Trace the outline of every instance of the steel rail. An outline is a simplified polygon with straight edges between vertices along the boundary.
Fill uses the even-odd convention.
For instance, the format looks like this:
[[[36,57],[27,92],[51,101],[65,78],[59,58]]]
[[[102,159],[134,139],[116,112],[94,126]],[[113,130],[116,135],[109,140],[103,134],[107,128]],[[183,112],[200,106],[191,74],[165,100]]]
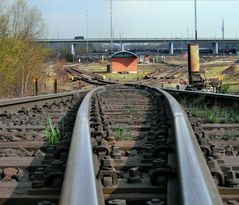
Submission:
[[[239,102],[239,95],[229,94],[215,93],[199,91],[182,90],[174,89],[170,89],[164,88],[166,89],[162,89],[164,90],[168,92],[168,93],[175,94],[179,94],[192,95],[203,96],[211,98],[214,98],[218,100],[232,100],[236,102]]]
[[[211,205],[223,205],[223,203],[206,162],[191,126],[189,121],[185,113],[180,105],[173,96],[163,90],[157,89],[165,96],[168,101],[171,108],[172,114],[174,118],[174,125],[176,137],[177,151],[178,162],[180,179],[181,192],[181,196],[182,204],[187,205],[200,205],[204,204]]]
[[[147,89],[156,92],[162,93],[168,101],[174,120],[174,125],[176,137],[178,163],[181,191],[181,204],[188,205],[199,205],[203,204],[212,205],[223,205],[223,203],[212,177],[206,163],[193,131],[186,115],[177,101],[168,93],[160,89],[147,86],[130,85],[138,88]],[[80,204],[99,205],[99,199],[97,195],[96,180],[96,176],[93,165],[93,157],[91,145],[89,122],[90,100],[94,93],[104,88],[105,87],[98,87],[88,93],[82,103],[78,112],[75,124],[65,175],[60,201],[60,205],[75,205]]]
[[[97,79],[93,80],[92,79],[93,76],[90,76],[89,73],[84,72],[73,68],[65,68],[66,72],[70,73],[68,74],[73,74],[73,76],[75,72],[79,81],[80,80],[81,80],[85,82],[90,84],[102,86],[103,85],[112,84],[116,84],[119,82],[107,81],[101,79]],[[88,77],[81,76],[84,75]],[[95,73],[94,75],[96,75]]]
[[[91,143],[89,122],[90,102],[92,95],[97,91],[101,90],[102,86],[94,89],[87,94],[83,100],[79,110],[78,111],[76,119],[69,153],[67,163],[67,167],[65,173],[60,200],[60,205],[77,205],[81,204],[90,205],[98,205],[99,203],[97,194],[96,181],[96,176],[94,170],[93,161],[93,157]]]
[[[12,99],[8,99],[0,100],[0,108],[3,107],[11,106],[21,104],[27,103],[38,102],[48,100],[55,99],[59,98],[66,97],[78,94],[83,94],[81,93],[89,92],[89,90],[83,90],[85,91],[79,90],[81,91],[74,91],[62,93],[54,94],[48,94],[35,96],[25,97],[21,97]]]

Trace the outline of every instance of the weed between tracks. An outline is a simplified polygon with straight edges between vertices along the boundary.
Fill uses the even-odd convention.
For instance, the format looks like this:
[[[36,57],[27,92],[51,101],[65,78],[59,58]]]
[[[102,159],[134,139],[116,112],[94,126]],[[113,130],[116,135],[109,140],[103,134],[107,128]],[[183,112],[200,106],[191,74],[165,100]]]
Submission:
[[[122,128],[117,128],[115,134],[115,136],[114,136],[116,140],[118,140],[119,141],[124,139],[124,134],[125,130]]]
[[[58,128],[53,126],[52,121],[50,116],[48,116],[47,119],[48,120],[46,124],[45,131],[46,136],[48,144],[51,145],[55,145],[59,143],[60,141],[60,133]]]
[[[130,133],[126,133],[128,132],[123,128],[116,128],[115,131],[114,136],[115,140],[120,141],[128,140],[132,138],[131,134]]]
[[[222,135],[218,136],[218,138],[226,141],[231,140],[235,140],[236,138],[236,132],[234,131],[229,131],[227,132]]]
[[[194,101],[190,102],[189,102],[185,100],[181,101],[181,103],[183,106],[184,107],[191,112],[192,116],[205,119],[208,123],[228,123],[226,124],[233,123],[239,123],[239,114],[232,108],[214,107],[210,107],[204,104],[206,103],[202,102],[204,101],[204,96],[197,98]]]

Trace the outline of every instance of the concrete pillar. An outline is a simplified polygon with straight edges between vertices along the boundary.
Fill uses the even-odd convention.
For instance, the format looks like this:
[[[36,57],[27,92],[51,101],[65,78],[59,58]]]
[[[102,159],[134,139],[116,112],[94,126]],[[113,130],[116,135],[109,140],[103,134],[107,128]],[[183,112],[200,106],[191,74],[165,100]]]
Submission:
[[[219,49],[217,41],[216,43],[213,43],[213,52],[214,54],[218,54],[219,53]]]
[[[125,49],[125,44],[123,43],[121,43],[121,50],[124,51]]]
[[[172,55],[174,54],[174,47],[173,43],[169,43],[169,54]]]

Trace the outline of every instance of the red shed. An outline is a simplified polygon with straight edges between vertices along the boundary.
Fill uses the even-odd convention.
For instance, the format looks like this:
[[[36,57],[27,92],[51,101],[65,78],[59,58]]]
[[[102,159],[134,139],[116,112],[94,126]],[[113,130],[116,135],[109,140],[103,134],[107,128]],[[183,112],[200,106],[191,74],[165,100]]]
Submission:
[[[129,73],[137,73],[138,57],[135,53],[128,51],[121,51],[114,53],[110,58],[111,62],[110,67],[110,72],[113,73],[122,73],[126,72]]]

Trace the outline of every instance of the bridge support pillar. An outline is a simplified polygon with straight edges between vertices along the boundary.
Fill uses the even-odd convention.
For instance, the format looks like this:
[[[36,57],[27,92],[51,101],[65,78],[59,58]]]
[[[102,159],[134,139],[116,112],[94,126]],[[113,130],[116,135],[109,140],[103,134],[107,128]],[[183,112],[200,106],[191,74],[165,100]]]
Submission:
[[[174,47],[173,43],[169,43],[169,54],[172,55],[174,54]]]
[[[123,43],[121,43],[121,50],[124,51],[125,49],[125,44]]]
[[[214,54],[218,54],[219,52],[218,42],[216,42],[212,44],[213,48],[213,52]]]

